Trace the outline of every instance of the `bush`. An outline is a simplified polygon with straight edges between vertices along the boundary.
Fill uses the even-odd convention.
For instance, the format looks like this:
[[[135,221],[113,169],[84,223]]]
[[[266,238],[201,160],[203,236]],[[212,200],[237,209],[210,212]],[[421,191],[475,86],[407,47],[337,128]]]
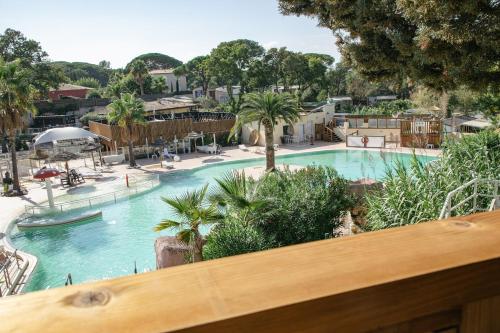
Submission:
[[[438,219],[439,215],[448,193],[453,190],[476,177],[485,178],[498,178],[500,174],[500,135],[492,131],[484,131],[477,135],[469,136],[457,141],[450,140],[443,145],[443,157],[424,166],[414,155],[410,167],[406,167],[401,163],[397,163],[393,170],[388,169],[384,182],[384,190],[367,196],[368,222],[367,226],[369,230],[375,230]],[[466,204],[456,212],[462,214],[468,213],[472,208],[470,204]],[[457,203],[472,194],[472,190],[464,192],[455,199]],[[487,199],[481,197],[478,201],[478,205],[487,206]],[[481,193],[491,192],[487,187],[478,189]]]
[[[100,87],[100,82],[96,79],[92,77],[84,77],[75,81],[74,84],[81,86],[95,89],[99,89]]]
[[[89,91],[86,96],[87,99],[97,99],[102,98],[102,97],[99,91],[95,89],[93,89]]]
[[[334,228],[339,227],[341,214],[352,207],[354,202],[352,197],[347,190],[347,181],[339,176],[333,168],[323,167],[309,167],[295,172],[288,170],[271,173],[260,181],[256,197],[261,200],[267,200],[268,204],[265,210],[257,213],[258,227],[262,229],[265,235],[276,241],[277,245],[281,246],[295,244],[324,239],[326,234],[331,234]]]
[[[93,121],[98,122],[107,121],[107,116],[105,115],[97,115],[92,113],[88,113],[84,115],[79,119],[79,120],[82,125],[87,126],[89,125],[89,121]]]
[[[265,236],[261,230],[251,225],[245,225],[239,221],[230,218],[226,218],[225,222],[217,226],[211,231],[206,240],[206,243],[203,249],[203,255],[204,259],[213,259],[253,252],[269,249],[273,247],[273,243],[269,238]]]

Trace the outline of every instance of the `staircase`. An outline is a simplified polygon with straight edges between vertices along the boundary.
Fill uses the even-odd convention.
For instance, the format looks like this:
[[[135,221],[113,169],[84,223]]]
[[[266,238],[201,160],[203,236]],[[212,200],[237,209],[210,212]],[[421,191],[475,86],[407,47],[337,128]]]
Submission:
[[[336,134],[335,133],[333,129],[335,126],[334,122],[332,119],[324,128],[323,137],[323,141],[332,142],[342,142],[343,140]]]

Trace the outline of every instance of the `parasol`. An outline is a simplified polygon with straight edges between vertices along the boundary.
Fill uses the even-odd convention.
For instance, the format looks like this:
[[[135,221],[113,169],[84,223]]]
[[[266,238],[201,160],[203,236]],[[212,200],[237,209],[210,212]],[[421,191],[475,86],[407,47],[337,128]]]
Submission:
[[[60,175],[60,171],[54,168],[46,168],[44,167],[36,172],[33,177],[33,178],[38,179],[45,181],[46,185],[47,194],[49,205],[52,209],[54,206],[54,201],[52,189],[52,184],[49,178],[55,177]]]

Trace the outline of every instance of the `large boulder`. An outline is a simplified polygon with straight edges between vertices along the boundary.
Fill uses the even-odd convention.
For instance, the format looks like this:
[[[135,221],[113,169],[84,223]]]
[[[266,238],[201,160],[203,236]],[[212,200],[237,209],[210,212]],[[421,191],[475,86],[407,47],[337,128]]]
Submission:
[[[189,255],[190,251],[190,247],[186,244],[180,241],[174,236],[165,236],[156,239],[155,243],[156,263],[157,269],[171,267],[184,264],[188,262]]]

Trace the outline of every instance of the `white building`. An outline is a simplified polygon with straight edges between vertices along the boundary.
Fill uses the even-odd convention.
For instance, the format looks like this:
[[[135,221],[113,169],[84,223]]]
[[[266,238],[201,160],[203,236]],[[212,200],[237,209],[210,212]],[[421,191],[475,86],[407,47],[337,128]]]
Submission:
[[[376,103],[383,102],[387,102],[397,100],[397,96],[395,95],[385,95],[381,96],[369,96],[368,99],[368,104],[371,105],[378,104]]]
[[[167,92],[172,92],[187,91],[187,82],[186,75],[176,76],[173,69],[160,69],[158,70],[153,70],[148,73],[153,77],[161,77],[165,78],[167,87]]]
[[[300,112],[300,116],[298,121],[291,125],[288,124],[280,120],[274,129],[273,144],[294,143],[302,143],[309,142],[311,136],[316,140],[320,140],[321,138],[316,136],[316,124],[324,124],[325,120],[325,113],[322,111],[318,112]],[[258,122],[252,123],[246,124],[242,127],[242,142],[246,144],[253,145],[265,146],[265,133],[263,125],[258,132]],[[250,142],[255,139],[257,141]]]
[[[215,89],[215,100],[220,103],[225,103],[229,101],[229,95],[226,87],[219,87]],[[233,91],[233,95],[234,99],[239,97],[241,87],[239,86],[234,86],[232,87]]]

